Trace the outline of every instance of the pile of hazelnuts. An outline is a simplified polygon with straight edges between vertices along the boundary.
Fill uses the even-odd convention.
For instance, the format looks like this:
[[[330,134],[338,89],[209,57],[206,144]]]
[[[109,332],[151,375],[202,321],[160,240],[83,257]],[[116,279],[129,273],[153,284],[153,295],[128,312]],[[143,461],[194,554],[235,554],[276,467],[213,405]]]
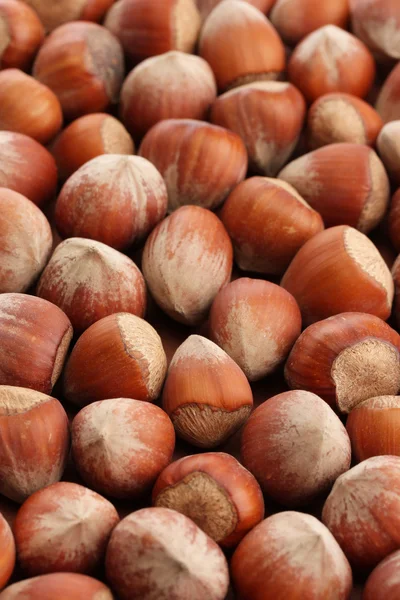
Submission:
[[[0,600],[396,600],[400,597],[400,255],[400,109],[400,0],[0,0],[0,591]]]

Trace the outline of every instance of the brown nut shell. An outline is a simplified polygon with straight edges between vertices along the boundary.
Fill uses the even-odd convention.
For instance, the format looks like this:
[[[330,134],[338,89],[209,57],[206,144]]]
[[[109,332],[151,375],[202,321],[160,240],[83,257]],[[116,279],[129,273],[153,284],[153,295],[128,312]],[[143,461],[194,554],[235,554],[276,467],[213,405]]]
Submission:
[[[214,103],[211,110],[211,121],[216,124],[229,129],[240,135],[246,146],[249,158],[249,166],[251,171],[271,177],[276,175],[292,154],[298,142],[306,114],[306,105],[303,97],[296,87],[288,82],[266,81],[256,81],[233,89],[219,96]]]
[[[336,225],[349,225],[367,234],[378,225],[385,214],[388,206],[390,194],[390,186],[387,174],[381,161],[371,148],[365,145],[340,143],[322,147],[291,162],[277,176],[293,186],[309,205],[321,214],[326,227],[332,227]]]
[[[252,410],[253,398],[251,388],[244,374],[239,367],[224,351],[211,341],[199,335],[190,335],[175,353],[169,367],[162,398],[164,409],[170,417],[179,436],[198,447],[211,448],[220,444],[236,431],[246,420]]]
[[[210,65],[215,75],[219,90],[223,91],[252,81],[268,79],[277,79],[285,67],[285,52],[283,44],[277,32],[268,19],[252,5],[238,0],[226,0],[218,5],[207,18],[202,28],[199,43],[199,53]]]
[[[164,380],[167,368],[166,356],[159,336],[151,325],[137,316],[127,313],[118,313],[104,318],[96,322],[83,333],[74,347],[67,364],[64,374],[64,388],[67,399],[80,406],[84,406],[92,402],[115,397],[130,398],[146,401],[153,401],[159,396]]]
[[[264,518],[264,502],[261,490],[252,474],[248,471],[232,456],[226,453],[210,452],[185,457],[172,463],[164,469],[158,478],[154,487],[152,497],[154,506],[169,508],[182,513],[193,520],[203,531],[218,543],[226,547],[234,546],[256,525]]]
[[[285,368],[286,381],[292,389],[308,390],[318,395],[328,402],[333,409],[348,413],[361,402],[375,396],[397,394],[400,388],[400,335],[386,323],[373,315],[354,312],[349,312],[336,315],[309,326],[297,340],[288,358]]]
[[[68,418],[64,409],[58,400],[33,390],[19,387],[1,385],[0,393],[0,493],[8,498],[20,503],[37,491],[60,480],[63,474],[69,454],[69,429]]]
[[[335,540],[326,527],[312,515],[289,511],[285,511],[267,518],[244,538],[234,553],[231,564],[233,582],[237,592],[242,600],[264,600],[268,598],[291,598],[291,600],[348,600],[352,589],[352,573],[349,563]]]
[[[324,506],[322,514],[322,521],[330,530],[340,545],[350,562],[355,568],[370,569],[374,567],[391,553],[400,548],[399,520],[400,510],[400,457],[394,456],[375,456],[364,461],[339,477],[335,483],[331,492]]]
[[[280,284],[293,295],[299,304],[303,318],[303,324],[308,325],[317,321],[342,312],[363,312],[372,314],[386,320],[390,315],[394,292],[393,280],[389,270],[381,255],[373,243],[363,234],[357,230],[347,226],[336,226],[320,233],[304,244],[291,263]]]

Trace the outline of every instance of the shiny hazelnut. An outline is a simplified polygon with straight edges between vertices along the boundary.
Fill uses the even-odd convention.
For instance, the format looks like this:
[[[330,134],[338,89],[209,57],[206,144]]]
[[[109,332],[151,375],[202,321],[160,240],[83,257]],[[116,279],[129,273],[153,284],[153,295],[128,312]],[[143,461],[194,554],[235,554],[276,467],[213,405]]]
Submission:
[[[64,472],[69,453],[69,431],[68,418],[60,402],[54,398],[33,390],[20,387],[0,385],[0,494],[20,503],[37,491],[60,480]]]
[[[349,437],[341,421],[324,401],[316,395],[306,391],[291,391],[276,395],[263,403],[253,412],[244,428],[241,443],[241,455],[243,464],[256,478],[265,494],[284,506],[292,507],[304,505],[328,492],[338,476],[350,469],[351,457],[351,449]]]
[[[167,209],[167,191],[163,178],[154,166],[143,157],[112,154],[107,154],[95,158],[84,164],[66,181],[58,197],[55,210],[55,224],[62,237],[83,237],[99,241],[119,250],[125,249],[134,243],[141,242],[164,216]]]
[[[48,2],[48,0],[22,0],[34,8],[48,32],[63,24],[70,21],[100,21],[106,12],[112,5],[115,0],[57,0],[57,2]]]
[[[285,366],[285,375],[287,382],[292,389],[308,390],[318,395],[328,402],[333,409],[347,413],[361,402],[375,396],[397,394],[400,388],[400,335],[386,323],[373,315],[348,311],[317,322],[307,328],[296,341]]]
[[[56,306],[48,301],[25,294],[13,293],[0,294],[0,385],[14,385],[34,389],[45,394],[50,393],[61,372],[72,336],[72,326],[66,315]]]
[[[393,455],[400,456],[400,397],[387,395],[375,397],[366,400],[359,404],[351,411],[347,420],[346,427],[351,440],[353,453],[357,461],[362,461],[373,456],[382,455]]]
[[[171,461],[175,443],[175,434],[173,426],[166,413],[157,406],[137,400],[124,398],[115,398],[92,403],[81,410],[75,417],[72,424],[72,452],[77,469],[85,482],[93,489],[108,496],[119,498],[139,498],[150,491],[158,475]]]
[[[392,121],[384,125],[377,139],[377,145],[378,151],[385,166],[395,183],[400,185],[400,120]]]
[[[372,50],[379,60],[384,62],[388,59],[400,60],[400,45],[398,39],[400,31],[400,7],[397,0],[350,0],[351,23],[354,34],[360,39]]]
[[[130,155],[134,153],[134,144],[130,135],[120,121],[110,115],[103,113],[95,113],[78,118],[62,131],[53,144],[51,150],[57,164],[60,179],[65,180],[87,162],[95,157],[105,154],[122,154]]]
[[[312,32],[326,25],[330,24],[345,28],[349,17],[349,11],[348,0],[335,0],[335,2],[324,2],[322,3],[318,0],[277,0],[274,4],[269,18],[284,41],[289,44],[294,45],[300,41],[306,36]]]
[[[395,192],[392,198],[390,209],[388,217],[388,228],[390,240],[396,251],[399,252],[400,250],[400,189]],[[393,264],[393,270],[395,282],[397,284],[396,280],[398,268],[398,262],[395,267]]]
[[[71,120],[89,113],[102,111],[117,103],[124,74],[124,61],[122,48],[117,39],[105,28],[97,24],[83,21],[77,21],[62,25],[55,30],[47,37],[36,58],[33,69],[33,74],[36,79],[50,88],[59,99],[65,118]]]
[[[378,456],[367,459],[338,478],[324,506],[322,514],[322,520],[335,537],[350,562],[355,568],[370,569],[374,567],[392,552],[400,548],[399,522],[400,508],[400,457],[394,456]]]
[[[299,308],[293,297],[281,287],[267,281],[245,278],[240,278],[228,284],[217,295],[213,303],[210,313],[209,328],[212,339],[239,365],[250,381],[259,380],[274,371],[285,359],[301,331],[301,316]]]
[[[310,147],[314,149],[326,145],[338,143],[353,143],[374,146],[379,133],[384,125],[380,116],[369,104],[358,97],[342,93],[330,93],[319,97],[312,105],[308,114],[308,140]]]
[[[44,267],[49,257],[52,246],[52,235],[50,225],[43,213],[30,201],[20,194],[9,189],[0,188],[0,293],[11,292],[24,292],[32,285]]]
[[[146,307],[146,288],[143,276],[133,261],[125,255],[102,243],[82,238],[69,238],[57,246],[39,281],[36,292],[37,296],[49,301],[61,308],[71,321],[75,333],[80,333],[102,318],[118,312],[128,312],[143,318]]]
[[[200,12],[203,22],[211,12],[222,0],[196,0],[196,3]],[[262,12],[262,13],[267,14],[270,9],[274,4],[275,0],[245,0],[250,4],[254,6]]]
[[[296,512],[289,511],[276,514],[266,519],[249,533],[239,545],[234,554],[231,563],[231,569],[234,587],[240,598],[244,600],[264,600],[268,597],[296,600],[322,600],[349,600],[352,588],[352,572],[348,561],[334,538],[326,527],[313,516]]]
[[[62,125],[62,113],[61,106],[56,95],[47,87],[28,75],[17,69],[7,69],[0,72],[0,85],[2,92],[0,98],[0,130],[12,131],[24,134],[43,144],[48,143],[58,132]],[[25,101],[29,97],[29,104]]]
[[[395,261],[392,268],[392,273],[394,284],[395,293],[393,309],[393,314],[395,318],[398,326],[400,324],[400,258],[398,257]],[[397,236],[397,243],[398,244],[400,240]],[[400,197],[400,191],[396,196]],[[400,223],[395,226],[399,227]]]
[[[16,553],[14,537],[10,526],[2,514],[0,512],[0,553],[1,557],[0,568],[0,590],[6,586],[13,572],[16,558]]]
[[[280,284],[296,298],[302,312],[303,322],[306,326],[314,322],[342,312],[363,312],[372,314],[385,320],[390,316],[394,292],[393,279],[387,266],[375,245],[363,234],[354,228],[346,226],[336,226],[319,233],[304,244],[291,263]]]
[[[54,159],[46,149],[36,141],[29,137],[19,133],[4,131],[0,131],[0,187],[8,188],[22,194],[35,204],[41,207],[55,196],[57,183],[57,169]]]
[[[249,158],[249,166],[251,171],[269,176],[275,176],[292,154],[297,144],[303,125],[306,112],[306,106],[303,96],[294,86],[287,82],[259,81],[238,87],[218,97],[211,108],[211,122],[231,130],[240,135],[246,146]]]
[[[375,62],[368,48],[356,37],[344,30],[334,25],[326,25],[309,34],[296,47],[288,63],[288,72],[289,80],[300,89],[308,101],[312,102],[322,95],[333,92],[343,92],[364,98],[372,86],[375,76]]]
[[[254,81],[269,79],[277,79],[285,68],[286,59],[284,46],[277,32],[268,19],[262,13],[249,3],[238,0],[224,0],[213,10],[204,23],[199,40],[199,53],[210,65],[215,75],[219,90],[224,91],[230,88]]]
[[[118,313],[104,318],[96,322],[81,335],[73,349],[64,373],[64,386],[66,398],[79,406],[84,406],[94,401],[118,397],[149,401],[154,401],[159,395],[165,378],[167,363],[160,337],[151,325],[137,316],[126,313]]]
[[[210,538],[190,519],[175,511],[164,508],[145,508],[131,514],[121,521],[114,530],[107,548],[106,563],[106,576],[121,600],[131,600],[134,595],[142,600],[150,600],[155,597],[159,600],[205,600],[224,600],[228,591],[229,575],[226,558],[216,543]]]
[[[324,228],[321,216],[307,204],[292,186],[281,180],[261,177],[253,177],[239,184],[228,197],[221,211],[221,219],[233,243],[235,259],[240,269],[267,274],[282,275],[301,246]]]
[[[104,24],[120,41],[128,58],[136,63],[152,56],[159,55],[172,50],[176,50],[189,53],[193,52],[196,44],[200,28],[200,15],[196,6],[195,0],[164,0],[160,2],[150,2],[146,0],[117,0],[108,13]]]
[[[126,78],[122,87],[120,101],[120,112],[121,118],[128,130],[136,139],[140,139],[150,128],[161,120],[175,118],[206,119],[211,105],[215,99],[217,92],[215,79],[212,70],[206,61],[199,57],[176,51],[172,51],[147,59],[135,67]]]
[[[194,120],[182,119],[168,119],[156,124],[146,135],[141,144],[139,154],[154,164],[165,180],[168,192],[168,203],[170,212],[185,204],[195,205],[210,209],[214,209],[221,205],[233,188],[245,178],[247,171],[247,152],[241,138],[236,134],[221,127]]]
[[[398,63],[393,69],[388,76],[380,90],[380,92],[376,102],[375,108],[385,123],[386,123],[400,119],[400,111],[399,107],[400,95],[400,64]]]
[[[400,595],[400,582],[398,576],[400,565],[400,551],[396,551],[383,560],[372,572],[366,582],[363,593],[362,600],[394,600]]]
[[[205,318],[218,291],[230,281],[233,257],[232,246],[228,235],[220,220],[211,212],[203,208],[195,206],[184,206],[175,211],[155,228],[146,241],[142,259],[142,269],[146,282],[155,301],[169,316],[180,322],[192,325],[200,322]]]
[[[42,24],[35,11],[24,3],[16,0],[0,0],[0,35],[1,39],[0,48],[0,69],[15,68],[26,70],[30,68],[36,53],[44,39],[45,32]]]
[[[167,466],[159,476],[153,490],[153,505],[176,510],[190,518],[208,535],[219,544],[226,547],[234,546],[256,525],[264,518],[264,502],[261,490],[253,475],[248,471],[232,456],[225,453],[211,452],[184,457]]]
[[[252,409],[253,399],[251,388],[242,370],[224,351],[211,341],[199,335],[190,335],[175,353],[169,367],[162,397],[163,407],[171,419],[178,435],[194,445],[205,448],[212,448],[219,445],[234,433],[247,419]]]
[[[370,147],[359,144],[330,144],[298,158],[290,163],[277,176],[293,186],[309,205],[321,214],[326,227],[332,227],[336,225],[349,225],[365,233],[371,232],[382,219],[387,209],[390,196],[390,186],[387,174],[381,161]]]
[[[43,575],[17,582],[8,587],[3,591],[1,600],[22,600],[23,596],[28,596],[29,600],[53,600],[56,598],[59,600],[69,599],[78,600],[113,600],[113,596],[110,589],[100,581],[84,575],[75,573],[50,573],[52,574]]]
[[[26,574],[33,575],[62,572],[90,573],[103,560],[110,534],[119,521],[118,513],[110,502],[95,492],[75,483],[59,482],[34,493],[24,503],[19,510],[13,526],[19,563]]]

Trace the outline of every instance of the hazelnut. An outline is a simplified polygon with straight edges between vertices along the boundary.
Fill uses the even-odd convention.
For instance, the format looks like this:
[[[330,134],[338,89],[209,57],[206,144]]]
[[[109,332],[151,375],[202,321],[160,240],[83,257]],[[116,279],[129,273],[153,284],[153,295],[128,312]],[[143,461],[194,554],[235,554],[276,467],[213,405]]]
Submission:
[[[321,214],[326,227],[346,224],[368,233],[381,221],[389,204],[390,186],[387,174],[381,161],[370,147],[359,144],[330,144],[300,157],[290,163],[279,173],[278,177],[291,184],[310,205]]]
[[[0,129],[17,132],[27,135],[43,144],[48,143],[56,134],[62,126],[62,111],[57,96],[47,87],[28,75],[17,69],[7,69],[0,72],[0,86],[2,90],[0,98]],[[25,101],[29,97],[29,106]]]
[[[180,208],[160,223],[149,236],[145,245],[142,260],[142,268],[145,279],[152,295],[159,306],[173,319],[186,324],[195,324],[204,319],[218,291],[230,281],[233,258],[232,246],[228,235],[220,220],[211,212],[203,208],[195,206],[185,206]]]
[[[9,525],[4,517],[0,512],[0,553],[1,557],[0,568],[0,589],[4,588],[9,580],[13,572],[15,564],[16,554],[15,544],[13,534]]]
[[[14,532],[19,563],[24,571],[30,575],[39,575],[66,571],[87,573],[93,571],[96,566],[101,564],[111,532],[119,521],[118,513],[110,502],[98,494],[80,485],[67,482],[59,482],[34,493],[24,503],[18,511],[14,524]]]
[[[355,35],[359,38],[377,55],[379,59],[384,61],[388,58],[400,60],[400,46],[398,39],[400,28],[400,8],[397,0],[350,0],[350,7],[352,28]]]
[[[400,456],[400,445],[399,441],[400,423],[400,396],[388,396],[373,397],[357,405],[351,412],[347,420],[346,427],[351,440],[353,453],[357,461],[362,461],[373,456],[382,455],[393,455]]]
[[[50,226],[44,214],[30,201],[20,194],[9,189],[0,188],[0,293],[9,292],[24,292],[32,285],[46,264],[52,248],[52,235]]]
[[[400,581],[398,577],[398,574],[400,566],[400,551],[396,551],[383,560],[373,571],[367,580],[363,594],[363,600],[394,600],[400,595]]]
[[[242,463],[255,476],[264,492],[282,505],[290,507],[304,505],[328,492],[338,476],[350,469],[351,451],[349,436],[340,420],[326,403],[316,395],[306,391],[289,391],[277,395],[263,403],[253,412],[243,430],[241,449]]]
[[[221,127],[194,120],[182,119],[168,119],[156,124],[146,135],[141,144],[139,154],[153,163],[165,180],[168,192],[169,210],[171,212],[183,205],[192,204],[213,210],[222,204],[233,188],[245,178],[247,171],[247,152],[241,138],[236,134]]]
[[[289,386],[293,389],[307,390],[320,396],[334,409],[347,414],[361,402],[372,397],[385,394],[396,394],[400,388],[400,335],[382,320],[372,315],[354,312],[349,312],[336,315],[313,324],[304,331],[295,343],[285,366],[285,376]]]
[[[33,74],[36,79],[50,88],[59,99],[65,118],[69,120],[79,117],[88,113],[97,112],[107,109],[111,105],[117,103],[124,74],[124,61],[122,48],[117,39],[105,28],[95,23],[77,21],[62,25],[55,30],[47,37],[36,58],[33,69]]]
[[[45,32],[42,24],[35,11],[24,3],[16,0],[0,0],[0,30],[1,34],[0,55],[0,69],[15,68],[26,70],[30,68],[36,53],[44,39]]]
[[[200,28],[200,16],[194,0],[164,0],[160,2],[150,2],[146,0],[119,0],[110,8],[105,21],[105,25],[120,41],[128,58],[137,63],[149,57],[165,53],[172,50],[176,50],[190,53],[194,51]]]
[[[114,0],[57,0],[57,2],[48,2],[48,0],[23,0],[35,9],[47,31],[51,31],[57,27],[69,21],[100,21],[106,12],[113,4]]]
[[[115,117],[102,113],[95,113],[78,118],[62,131],[53,144],[51,150],[57,164],[60,179],[65,180],[87,162],[95,157],[105,154],[125,154],[130,155],[134,153],[134,143],[126,129]]]
[[[132,313],[140,317],[144,316],[146,305],[146,288],[143,276],[133,261],[125,255],[102,243],[82,238],[69,238],[57,246],[39,281],[36,294],[40,297],[51,302],[61,308],[71,321],[74,331],[80,333],[102,318],[115,313],[122,312]]]
[[[160,600],[205,600],[222,600],[226,597],[229,581],[228,566],[224,555],[216,543],[210,538],[190,519],[175,511],[164,508],[146,508],[131,514],[121,521],[114,530],[107,548],[106,563],[107,578],[121,600],[131,600],[133,596],[145,600],[156,598]]]
[[[398,257],[394,263],[392,269],[392,273],[394,282],[395,294],[394,302],[393,311],[394,316],[398,325],[400,324],[400,258]],[[400,190],[396,196],[400,197]]]
[[[157,406],[137,400],[121,398],[116,398],[92,403],[77,414],[72,423],[72,450],[76,466],[84,481],[92,488],[101,493],[118,498],[138,498],[150,490],[159,474],[171,461],[175,443],[175,432],[169,417]]]
[[[323,230],[324,226],[321,216],[307,204],[292,186],[281,180],[259,177],[253,177],[239,184],[228,197],[221,211],[221,219],[233,243],[236,262],[241,269],[265,274],[282,275],[302,245],[316,234]]]
[[[293,297],[285,289],[267,281],[245,278],[240,278],[230,283],[218,293],[211,308],[209,326],[212,339],[239,365],[250,381],[259,380],[274,371],[286,358],[294,343],[301,333],[301,316],[299,308]]]
[[[69,452],[69,433],[68,418],[60,402],[56,399],[36,391],[24,388],[0,385],[0,494],[20,503],[37,491],[60,480],[65,468]]]
[[[343,143],[364,144],[374,146],[378,135],[383,125],[383,121],[375,110],[367,103],[358,97],[342,93],[332,93],[323,95],[316,100],[311,107],[308,116],[308,142],[313,149],[330,144]]]
[[[388,228],[390,240],[396,251],[399,252],[400,250],[400,189],[398,189],[393,196],[388,217]],[[392,270],[395,281],[396,282],[398,266],[398,262],[395,267],[393,264],[393,270]]]
[[[73,333],[71,323],[65,314],[56,306],[48,301],[25,294],[13,293],[2,293],[0,299],[0,385],[14,385],[34,389],[45,394],[50,393],[60,375]]]
[[[201,15],[203,22],[211,12],[222,0],[196,0],[197,5]],[[274,4],[275,0],[244,0],[258,9],[263,13],[266,14]]]
[[[400,548],[399,522],[400,508],[400,457],[394,456],[375,456],[364,461],[339,477],[335,483],[331,492],[323,508],[322,519],[324,523],[330,530],[336,539],[352,565],[357,568],[371,569],[392,552]]]
[[[382,85],[375,107],[378,112],[385,123],[392,121],[399,120],[400,116],[399,102],[400,98],[400,65],[398,62]]]
[[[319,233],[305,243],[293,259],[280,284],[295,297],[301,309],[304,325],[308,325],[317,321],[342,312],[363,312],[372,314],[385,320],[390,316],[394,292],[392,276],[384,260],[374,244],[363,234],[354,228],[346,226],[336,226]]]
[[[284,41],[289,44],[295,45],[310,33],[326,25],[330,24],[345,28],[349,17],[349,11],[348,0],[336,0],[333,2],[324,2],[322,3],[318,0],[277,0],[274,4],[269,18]]]
[[[199,53],[210,65],[214,73],[220,91],[225,91],[230,88],[254,81],[266,79],[277,79],[284,70],[286,61],[284,45],[275,29],[267,18],[257,9],[249,3],[238,0],[224,0],[213,10],[204,23],[199,40]]]
[[[212,71],[207,62],[198,56],[194,56],[177,51],[172,51],[147,59],[135,67],[126,78],[122,87],[120,101],[120,114],[123,122],[129,131],[135,138],[140,139],[154,125],[163,119],[176,118],[205,119],[214,100],[217,92],[215,79]]]
[[[153,505],[176,510],[190,518],[212,539],[223,546],[229,547],[234,546],[256,525],[264,518],[264,502],[261,490],[253,475],[248,471],[232,456],[226,453],[210,452],[181,458],[166,467],[159,477],[153,491]]]
[[[73,349],[66,367],[64,381],[65,394],[68,400],[80,406],[84,406],[97,400],[120,397],[153,402],[159,396],[164,380],[167,368],[166,356],[159,336],[151,325],[137,316],[126,313],[118,313],[106,317],[96,322],[81,335]]]
[[[170,417],[179,436],[194,445],[205,448],[211,448],[219,445],[235,432],[246,420],[252,410],[253,398],[251,388],[242,370],[224,351],[211,341],[199,335],[190,335],[175,353],[169,367],[162,398],[164,409]]]
[[[41,207],[55,196],[57,184],[57,170],[55,162],[50,153],[40,144],[26,135],[14,132],[0,131],[0,186],[13,190],[25,196],[35,204]]]
[[[57,200],[55,212],[55,222],[58,230],[62,237],[82,237],[97,240],[119,250],[124,249],[135,243],[141,242],[164,216],[167,208],[167,191],[162,176],[152,164],[142,157],[112,154],[95,157],[77,170],[66,182],[62,188]]]
[[[85,575],[74,573],[52,573],[28,579],[15,583],[4,590],[1,596],[1,600],[21,600],[24,596],[30,600],[63,600],[71,599],[76,600],[113,600],[113,596],[110,590],[103,583]]]
[[[296,88],[288,82],[264,81],[258,81],[234,89],[218,97],[212,106],[211,115],[211,122],[236,132],[243,140],[248,151],[250,169],[254,172],[274,177],[292,154],[297,144],[303,126],[306,110],[304,98]]]
[[[332,92],[342,92],[358,96],[362,98],[366,96],[373,84],[376,72],[374,59],[366,46],[354,36],[346,31],[334,25],[326,25],[309,34],[296,47],[288,63],[288,72],[289,80],[300,89],[308,101],[312,102],[322,95]]]
[[[276,514],[266,519],[249,533],[239,545],[232,558],[231,567],[234,587],[242,600],[264,600],[268,598],[291,598],[291,600],[322,600],[349,600],[352,588],[352,574],[350,566],[339,546],[327,528],[313,516],[296,512],[289,511]]]
[[[382,160],[387,170],[397,185],[400,184],[400,120],[396,121],[391,121],[383,126],[377,140],[377,147]]]

